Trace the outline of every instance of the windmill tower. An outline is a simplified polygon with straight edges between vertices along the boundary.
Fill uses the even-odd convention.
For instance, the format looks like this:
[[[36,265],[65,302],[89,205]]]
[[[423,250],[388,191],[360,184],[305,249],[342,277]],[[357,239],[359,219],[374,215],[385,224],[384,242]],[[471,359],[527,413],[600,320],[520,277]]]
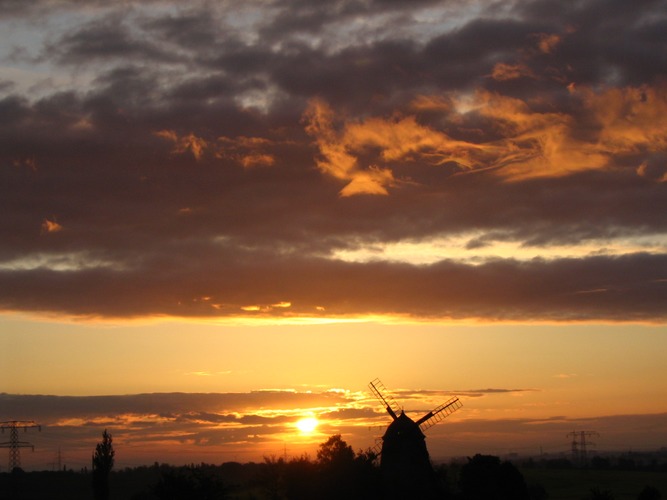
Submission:
[[[376,398],[381,402],[392,419],[382,439],[381,460],[380,466],[385,487],[385,498],[392,499],[434,499],[440,497],[440,487],[432,467],[425,441],[424,431],[442,420],[462,406],[458,398],[453,397],[415,421],[408,417],[392,398],[380,380],[376,379],[369,383],[369,388]]]

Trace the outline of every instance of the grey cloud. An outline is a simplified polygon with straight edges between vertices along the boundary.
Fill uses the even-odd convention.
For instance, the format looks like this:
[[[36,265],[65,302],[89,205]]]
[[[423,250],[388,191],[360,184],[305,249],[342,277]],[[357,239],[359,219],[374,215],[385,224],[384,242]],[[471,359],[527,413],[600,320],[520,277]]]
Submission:
[[[477,397],[481,397],[488,394],[505,394],[510,393],[533,392],[538,389],[514,388],[516,389],[494,388],[487,388],[485,389],[457,390],[447,391],[420,390],[414,391],[399,390],[395,394],[397,399],[422,399],[425,397],[434,398],[448,399],[454,396]]]
[[[200,418],[211,421],[237,421],[239,417],[231,414],[237,413],[244,418],[254,418],[252,412],[259,408],[290,408],[301,406],[319,406],[329,404],[345,403],[347,400],[343,396],[333,393],[302,393],[283,391],[260,391],[247,393],[160,393],[108,396],[73,396],[23,395],[0,393],[0,401],[5,408],[11,407],[16,419],[38,420],[47,425],[59,419],[68,418],[79,418],[93,421],[99,417],[113,417],[125,414],[153,415],[158,418],[179,419],[190,421]],[[212,409],[219,410],[213,414]],[[243,417],[245,412],[250,415]]]
[[[55,41],[46,48],[47,54],[58,58],[62,61],[68,63],[84,63],[88,64],[97,60],[135,58],[167,61],[174,60],[149,41],[136,38],[123,23],[122,19],[114,15],[103,19],[94,21]]]
[[[142,25],[148,30],[156,34],[163,40],[191,50],[206,50],[211,48],[217,43],[220,33],[218,21],[211,15],[211,11],[202,9],[190,11],[180,15],[170,15],[158,18],[147,18]]]
[[[241,314],[243,307],[256,305],[273,315],[297,315],[400,314],[420,318],[455,318],[476,317],[498,320],[575,320],[664,321],[665,277],[655,273],[666,265],[664,256],[641,254],[618,257],[598,257],[531,262],[493,261],[475,267],[445,261],[429,266],[415,266],[395,264],[348,264],[315,260],[285,259],[277,261],[259,253],[253,262],[226,259],[224,264],[211,258],[202,269],[190,262],[170,263],[162,258],[136,271],[85,270],[80,272],[32,271],[5,271],[0,274],[3,307],[9,310],[19,308],[35,311],[62,311],[73,315],[118,317],[151,314],[172,314],[178,316],[232,316]],[[292,305],[288,308],[273,308],[269,306],[286,301]],[[251,289],[242,285],[253,282]],[[85,300],[80,299],[84,289]]]

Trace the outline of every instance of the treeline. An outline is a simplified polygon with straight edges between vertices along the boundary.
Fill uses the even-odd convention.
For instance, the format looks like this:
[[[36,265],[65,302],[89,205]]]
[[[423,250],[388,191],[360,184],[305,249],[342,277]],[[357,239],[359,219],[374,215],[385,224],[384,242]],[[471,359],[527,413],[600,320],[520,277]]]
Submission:
[[[233,462],[216,465],[203,464],[177,467],[164,464],[133,468],[110,472],[108,479],[108,491],[104,498],[130,500],[310,500],[357,499],[380,500],[394,497],[394,492],[387,490],[376,455],[369,450],[355,452],[338,434],[320,445],[315,459],[305,456],[288,459],[284,457],[266,457],[263,462],[242,464]],[[508,462],[502,462],[498,457],[477,455],[461,466],[439,466],[434,469],[440,491],[433,499],[453,499],[462,500],[485,499],[541,500],[545,497],[541,490],[528,487],[518,469]],[[87,472],[76,473],[72,471],[26,473],[16,469],[13,473],[0,475],[0,498],[17,500],[50,499],[89,499],[92,491],[99,498],[99,488],[90,488],[96,485],[94,475]]]
[[[387,483],[375,454],[370,451],[355,451],[337,434],[319,446],[316,457],[266,457],[261,463],[246,463],[228,462],[220,465],[196,464],[177,466],[156,463],[152,465],[111,471],[108,476],[108,490],[101,496],[92,471],[26,472],[18,470],[0,475],[0,500],[79,499],[102,498],[110,500],[289,500],[367,499],[372,500],[400,498],[385,487]],[[527,484],[522,473],[523,468],[557,467],[572,468],[572,463],[541,461],[525,462],[519,467],[496,456],[478,454],[459,463],[455,462],[434,466],[433,473],[439,486],[438,494],[428,499],[455,500],[548,500],[549,494],[541,484]],[[660,500],[660,493],[656,488],[648,487],[637,493],[637,498],[643,500]],[[606,490],[592,490],[585,500],[612,500],[613,496]],[[611,467],[626,462],[610,461]]]

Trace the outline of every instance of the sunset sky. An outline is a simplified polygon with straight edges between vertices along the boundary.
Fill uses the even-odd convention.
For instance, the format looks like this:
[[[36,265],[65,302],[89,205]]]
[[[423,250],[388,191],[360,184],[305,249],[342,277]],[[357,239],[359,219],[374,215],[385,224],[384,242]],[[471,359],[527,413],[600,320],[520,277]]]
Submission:
[[[0,421],[33,420],[43,426],[20,436],[37,448],[21,454],[25,469],[50,468],[59,450],[70,467],[84,467],[106,427],[113,434],[119,468],[157,461],[175,463],[262,460],[263,456],[311,454],[329,435],[340,434],[356,450],[373,446],[390,419],[366,387],[378,376],[409,415],[418,417],[454,395],[464,407],[427,432],[427,444],[434,459],[483,453],[560,453],[570,449],[569,431],[594,431],[597,451],[667,447],[667,4],[662,0],[501,1],[483,0],[302,0],[194,1],[156,0],[0,0]],[[304,417],[319,421],[313,431],[296,427]]]

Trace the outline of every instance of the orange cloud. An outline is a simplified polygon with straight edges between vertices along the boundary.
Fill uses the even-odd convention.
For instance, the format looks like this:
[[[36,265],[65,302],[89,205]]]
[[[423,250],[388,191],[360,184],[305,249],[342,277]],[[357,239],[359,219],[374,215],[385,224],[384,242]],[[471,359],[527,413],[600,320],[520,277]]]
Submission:
[[[449,112],[453,110],[453,102],[448,96],[418,95],[410,104],[410,108],[417,112],[428,111]]]
[[[524,100],[480,90],[470,98],[455,96],[446,98],[421,96],[412,101],[410,108],[417,113],[421,111],[442,113],[449,127],[465,131],[467,120],[482,116],[500,138],[485,142],[470,142],[453,138],[445,132],[421,124],[414,115],[387,118],[371,117],[357,121],[338,119],[325,102],[313,100],[304,116],[307,132],[314,137],[321,155],[315,162],[322,172],[347,182],[339,195],[350,196],[362,194],[387,195],[389,187],[397,185],[401,180],[395,178],[392,165],[397,162],[419,162],[435,165],[454,163],[466,169],[488,168],[509,181],[517,181],[539,177],[558,177],[588,170],[609,168],[617,155],[627,155],[643,151],[660,152],[667,150],[667,90],[651,87],[612,89],[599,92],[571,85],[567,88],[572,99],[582,100],[588,119],[599,127],[598,136],[580,135],[576,118],[569,113],[553,111],[556,107],[542,105],[536,110]],[[522,67],[498,64],[494,70],[496,78],[512,78],[521,73]],[[360,166],[360,157],[377,154],[373,165]],[[556,38],[546,37],[544,43],[556,44]],[[645,168],[637,171],[641,176]],[[465,104],[456,107],[457,101]]]
[[[494,80],[503,81],[511,80],[526,76],[530,77],[534,76],[531,70],[523,64],[509,64],[500,62],[495,65],[492,71],[491,76]]]
[[[401,160],[414,161],[418,159],[436,165],[453,162],[467,168],[473,167],[472,152],[483,151],[487,147],[453,139],[444,133],[419,124],[414,116],[409,116],[389,119],[379,118],[371,118],[358,122],[343,122],[341,131],[336,130],[334,113],[325,102],[316,100],[312,102],[304,115],[307,133],[315,137],[321,156],[316,162],[319,170],[349,183],[340,191],[341,197],[362,194],[384,195],[388,194],[387,188],[398,183],[391,169],[373,165],[364,169],[359,166],[358,157],[370,148],[380,150],[380,160],[389,163]],[[428,105],[429,98],[416,101],[417,105]],[[436,105],[438,100],[432,99],[430,104]]]
[[[574,125],[572,117],[563,113],[533,111],[523,100],[480,91],[477,96],[480,114],[492,119],[495,125],[506,137],[495,142],[496,157],[491,165],[497,169],[498,174],[511,180],[520,180],[535,177],[555,177],[570,174],[578,171],[601,168],[607,165],[609,158],[597,145],[575,139],[571,133]]]
[[[266,167],[270,167],[274,165],[276,160],[274,155],[264,151],[271,146],[276,145],[274,141],[265,138],[257,137],[247,137],[243,136],[232,138],[221,136],[218,140],[216,155],[217,158],[227,158],[239,163],[245,168]]]
[[[538,49],[543,53],[548,54],[552,52],[555,48],[562,40],[560,36],[556,34],[541,33],[537,35],[538,39]]]
[[[325,173],[342,180],[352,180],[357,169],[357,159],[347,151],[346,145],[342,143],[334,127],[334,113],[327,104],[319,100],[312,100],[309,105],[304,115],[306,132],[315,138],[321,154],[322,158],[316,160],[317,167]]]
[[[292,307],[292,303],[288,301],[282,301],[273,304],[267,305],[250,305],[241,307],[242,310],[248,312],[267,312],[271,311],[275,309],[288,309]]]
[[[481,148],[478,145],[463,141],[458,141],[451,138],[446,134],[418,124],[414,115],[395,120],[387,120],[379,118],[371,118],[363,122],[348,124],[343,139],[344,143],[351,149],[360,151],[367,147],[380,147],[382,158],[387,161],[393,161],[415,157],[430,157],[436,165],[448,162],[455,162],[463,166],[471,167],[470,151]]]
[[[589,89],[580,90],[586,104],[591,111],[600,128],[599,140],[600,146],[611,153],[630,153],[644,150],[651,151],[664,151],[667,147],[667,88],[642,87],[612,88],[598,94]]]
[[[341,190],[340,195],[345,197],[362,194],[388,195],[387,186],[395,185],[393,174],[390,169],[381,169],[372,165],[367,171],[363,171],[357,172],[352,176],[352,180]]]
[[[208,144],[204,139],[198,137],[191,133],[187,135],[179,137],[173,130],[163,130],[153,133],[157,136],[173,142],[174,146],[172,153],[181,154],[190,151],[196,160],[200,160],[203,155],[205,149],[207,148]]]
[[[54,233],[63,230],[63,226],[56,222],[48,219],[44,219],[41,226],[41,230],[42,234],[49,233]]]
[[[659,168],[658,172],[653,171],[656,170],[650,166],[648,162],[644,161],[638,166],[636,170],[638,176],[654,180],[658,182],[667,182],[667,162],[662,163]]]
[[[251,168],[261,166],[267,167],[269,166],[273,166],[275,162],[274,156],[267,154],[257,153],[253,153],[241,157],[240,161],[244,168]]]

